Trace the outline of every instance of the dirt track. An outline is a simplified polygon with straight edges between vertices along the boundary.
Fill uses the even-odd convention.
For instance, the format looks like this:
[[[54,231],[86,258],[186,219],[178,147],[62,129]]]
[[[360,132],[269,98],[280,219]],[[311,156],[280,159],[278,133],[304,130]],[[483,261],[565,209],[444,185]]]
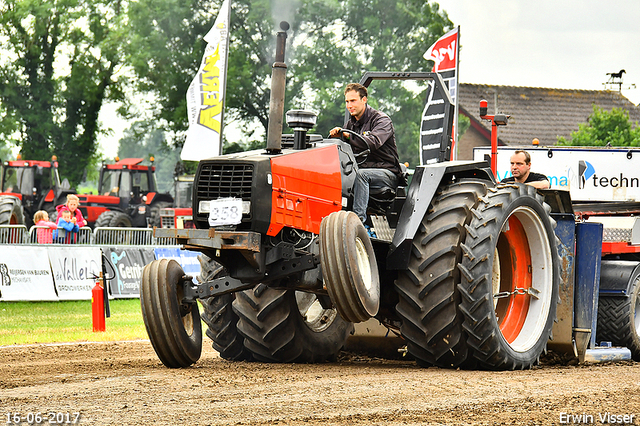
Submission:
[[[529,371],[505,372],[461,371],[417,367],[414,362],[343,354],[336,363],[316,365],[233,363],[220,359],[206,339],[204,355],[192,369],[169,370],[160,363],[148,341],[40,346],[0,347],[0,422],[7,424],[7,413],[17,412],[26,418],[28,413],[41,412],[81,413],[80,424],[103,425],[140,425],[159,424],[194,425],[487,425],[513,424],[548,425],[574,420],[567,415],[586,415],[587,424],[603,424],[600,417],[607,413],[633,416],[633,424],[640,424],[640,363],[627,362],[586,366],[556,366],[547,364]]]

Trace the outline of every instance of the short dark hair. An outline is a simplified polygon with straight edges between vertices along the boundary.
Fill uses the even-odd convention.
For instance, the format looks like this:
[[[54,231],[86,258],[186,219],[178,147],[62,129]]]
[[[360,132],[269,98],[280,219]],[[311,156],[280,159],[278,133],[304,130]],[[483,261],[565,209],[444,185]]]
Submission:
[[[349,92],[352,91],[356,91],[359,95],[361,99],[368,96],[368,91],[366,87],[358,83],[351,83],[346,86],[344,93],[345,95]]]
[[[514,155],[521,153],[524,154],[525,158],[525,164],[529,165],[531,161],[531,157],[530,155],[527,151],[523,150],[516,150],[514,153]]]

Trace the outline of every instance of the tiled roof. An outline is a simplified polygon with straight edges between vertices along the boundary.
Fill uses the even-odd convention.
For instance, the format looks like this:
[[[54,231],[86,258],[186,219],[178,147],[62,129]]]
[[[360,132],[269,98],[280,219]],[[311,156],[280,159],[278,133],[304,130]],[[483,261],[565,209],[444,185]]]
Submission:
[[[570,140],[571,131],[577,131],[579,123],[586,123],[593,110],[593,103],[604,109],[623,108],[628,111],[632,122],[640,122],[640,109],[618,92],[602,90],[575,90],[471,84],[461,83],[459,87],[459,104],[460,112],[477,121],[490,131],[490,122],[479,119],[479,102],[483,99],[488,100],[488,114],[494,114],[497,99],[497,111],[511,116],[507,125],[499,128],[499,139],[508,145],[530,145],[533,138],[538,138],[541,145],[554,145],[560,135]]]

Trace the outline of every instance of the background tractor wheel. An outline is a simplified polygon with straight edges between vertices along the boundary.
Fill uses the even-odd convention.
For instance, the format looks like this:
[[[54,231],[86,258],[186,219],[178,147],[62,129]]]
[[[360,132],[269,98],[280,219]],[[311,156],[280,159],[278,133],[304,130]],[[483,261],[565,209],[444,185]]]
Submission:
[[[320,231],[320,252],[323,275],[330,297],[341,317],[350,322],[363,322],[377,315],[380,303],[380,285],[375,254],[366,229],[355,213],[346,211],[337,211],[322,219]]]
[[[626,347],[631,351],[632,357],[635,361],[640,361],[640,275],[636,275],[633,279],[633,282],[629,296],[599,296],[596,338],[596,342],[609,341],[615,346],[621,346]]]
[[[353,325],[343,320],[334,309],[323,309],[315,295],[308,293],[273,289],[259,283],[254,289],[236,293],[236,298],[233,303],[233,309],[239,317],[238,330],[245,337],[244,345],[252,354],[254,360],[269,362],[298,362],[302,363],[321,362],[335,358],[353,330]]]
[[[152,227],[162,228],[160,212],[163,209],[168,208],[172,206],[172,204],[168,202],[162,201],[155,203],[150,206],[149,225]]]
[[[202,334],[200,316],[197,303],[182,304],[182,288],[181,279],[184,275],[182,268],[175,260],[160,259],[152,262],[144,267],[140,292],[140,296],[143,318],[148,335],[155,351],[162,363],[169,368],[177,368],[190,366],[200,358],[202,347]]]
[[[489,191],[473,211],[473,215],[463,247],[464,255],[460,268],[462,275],[460,287],[462,295],[461,309],[465,316],[465,328],[468,333],[468,343],[473,349],[473,354],[483,367],[496,370],[509,370],[529,368],[536,363],[546,347],[556,315],[560,275],[557,242],[554,232],[555,223],[549,216],[550,209],[532,186],[521,184],[501,185]]]
[[[101,213],[95,223],[95,228],[102,227],[132,227],[132,222],[130,217],[124,213],[117,211],[106,211]]]
[[[432,202],[414,238],[408,270],[400,271],[395,284],[400,297],[396,309],[402,319],[401,332],[407,343],[407,349],[421,365],[435,365],[448,368],[461,366],[467,361],[469,352],[463,327],[463,315],[459,312],[460,296],[457,286],[460,281],[458,266],[462,258],[461,245],[464,241],[466,234],[465,226],[471,221],[471,211],[486,192],[486,182],[469,180],[449,185],[439,190]]]
[[[237,323],[239,318],[232,308],[232,303],[235,298],[233,294],[211,297],[200,301],[203,307],[202,319],[208,327],[206,334],[213,342],[212,347],[221,354],[219,355],[224,359],[236,361],[246,360],[250,358],[250,354],[245,348],[243,342],[243,338],[237,330]],[[217,277],[225,275],[225,270],[219,263],[203,254],[197,256],[201,266],[201,273],[197,280],[201,283],[209,281]]]
[[[0,197],[0,225],[21,225],[25,224],[25,220],[20,200],[18,198],[11,196],[6,197]]]

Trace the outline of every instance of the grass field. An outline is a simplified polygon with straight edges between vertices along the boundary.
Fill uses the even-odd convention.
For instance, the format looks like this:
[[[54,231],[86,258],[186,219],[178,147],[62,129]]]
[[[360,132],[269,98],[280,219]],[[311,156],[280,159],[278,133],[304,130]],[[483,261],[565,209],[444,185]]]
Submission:
[[[148,339],[142,317],[139,299],[119,299],[110,301],[111,316],[106,319],[106,332],[93,332],[91,301],[38,302],[0,302],[0,346],[19,344],[96,341],[106,341],[144,339]]]

